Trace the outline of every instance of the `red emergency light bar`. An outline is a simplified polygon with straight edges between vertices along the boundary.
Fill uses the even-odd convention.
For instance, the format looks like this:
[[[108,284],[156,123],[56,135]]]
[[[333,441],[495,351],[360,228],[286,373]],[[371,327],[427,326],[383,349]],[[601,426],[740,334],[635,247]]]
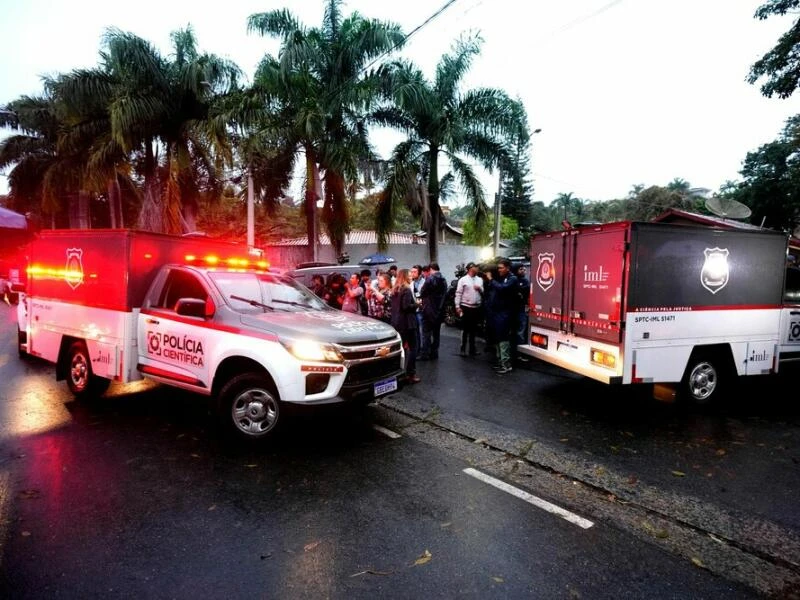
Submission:
[[[203,257],[198,257],[192,254],[187,254],[184,258],[187,263],[204,263],[211,266],[215,266],[221,263],[226,264],[229,268],[239,269],[254,268],[262,270],[266,270],[270,268],[270,263],[264,260],[254,261],[245,258],[233,257],[222,259],[215,255],[207,255]]]

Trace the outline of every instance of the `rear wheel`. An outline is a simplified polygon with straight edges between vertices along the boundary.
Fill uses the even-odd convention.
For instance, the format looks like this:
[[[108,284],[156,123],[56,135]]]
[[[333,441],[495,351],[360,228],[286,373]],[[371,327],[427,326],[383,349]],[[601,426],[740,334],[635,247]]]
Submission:
[[[68,350],[67,357],[67,367],[66,378],[68,387],[74,396],[79,399],[91,399],[102,395],[108,388],[111,380],[93,375],[90,357],[85,343],[81,341],[72,343]]]
[[[706,406],[715,403],[734,377],[728,361],[722,352],[701,351],[693,354],[687,366],[682,385],[682,396],[691,403],[702,406]]]
[[[241,441],[256,442],[272,436],[282,421],[280,400],[274,385],[267,375],[253,372],[235,376],[223,386],[219,394],[218,411],[222,426],[227,434]]]
[[[20,358],[24,358],[28,355],[24,349],[24,345],[26,344],[26,332],[18,328],[18,353]]]

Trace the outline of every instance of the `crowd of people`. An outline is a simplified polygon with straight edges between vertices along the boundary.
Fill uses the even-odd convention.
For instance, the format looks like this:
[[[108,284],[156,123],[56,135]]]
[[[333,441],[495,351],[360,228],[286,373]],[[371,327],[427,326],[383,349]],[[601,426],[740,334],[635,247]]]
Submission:
[[[379,269],[373,277],[369,268],[352,273],[349,278],[337,273],[329,276],[327,281],[320,275],[313,276],[311,290],[331,307],[381,320],[392,325],[400,334],[406,354],[406,382],[413,384],[421,381],[416,371],[416,361],[436,361],[439,356],[441,327],[444,319],[448,285],[436,262],[424,266],[415,265],[407,269],[392,265],[385,270]],[[493,368],[500,374],[511,372],[513,360],[526,360],[516,354],[516,346],[525,342],[526,315],[530,285],[524,266],[520,266],[512,273],[511,262],[501,258],[494,267],[481,269],[475,262],[466,264],[466,274],[457,280],[455,292],[455,309],[462,326],[460,354],[466,357],[478,355],[476,341],[481,323],[485,323],[484,334],[487,346],[494,354]]]

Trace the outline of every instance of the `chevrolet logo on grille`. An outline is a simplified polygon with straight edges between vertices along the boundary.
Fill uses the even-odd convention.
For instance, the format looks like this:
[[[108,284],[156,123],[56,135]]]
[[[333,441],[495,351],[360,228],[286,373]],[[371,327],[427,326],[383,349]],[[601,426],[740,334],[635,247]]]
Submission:
[[[375,351],[375,356],[382,357],[386,356],[390,353],[390,349],[387,345],[379,348],[378,347]]]

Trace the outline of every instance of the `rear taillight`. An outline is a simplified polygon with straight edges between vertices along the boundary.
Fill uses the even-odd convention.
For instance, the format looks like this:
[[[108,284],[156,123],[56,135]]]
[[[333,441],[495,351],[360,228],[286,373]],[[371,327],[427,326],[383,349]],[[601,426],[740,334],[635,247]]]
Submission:
[[[616,369],[616,356],[608,352],[594,348],[590,348],[590,358],[591,362],[600,366],[612,369]]]
[[[539,348],[546,349],[548,345],[548,336],[537,333],[532,333],[530,339],[532,345]]]

